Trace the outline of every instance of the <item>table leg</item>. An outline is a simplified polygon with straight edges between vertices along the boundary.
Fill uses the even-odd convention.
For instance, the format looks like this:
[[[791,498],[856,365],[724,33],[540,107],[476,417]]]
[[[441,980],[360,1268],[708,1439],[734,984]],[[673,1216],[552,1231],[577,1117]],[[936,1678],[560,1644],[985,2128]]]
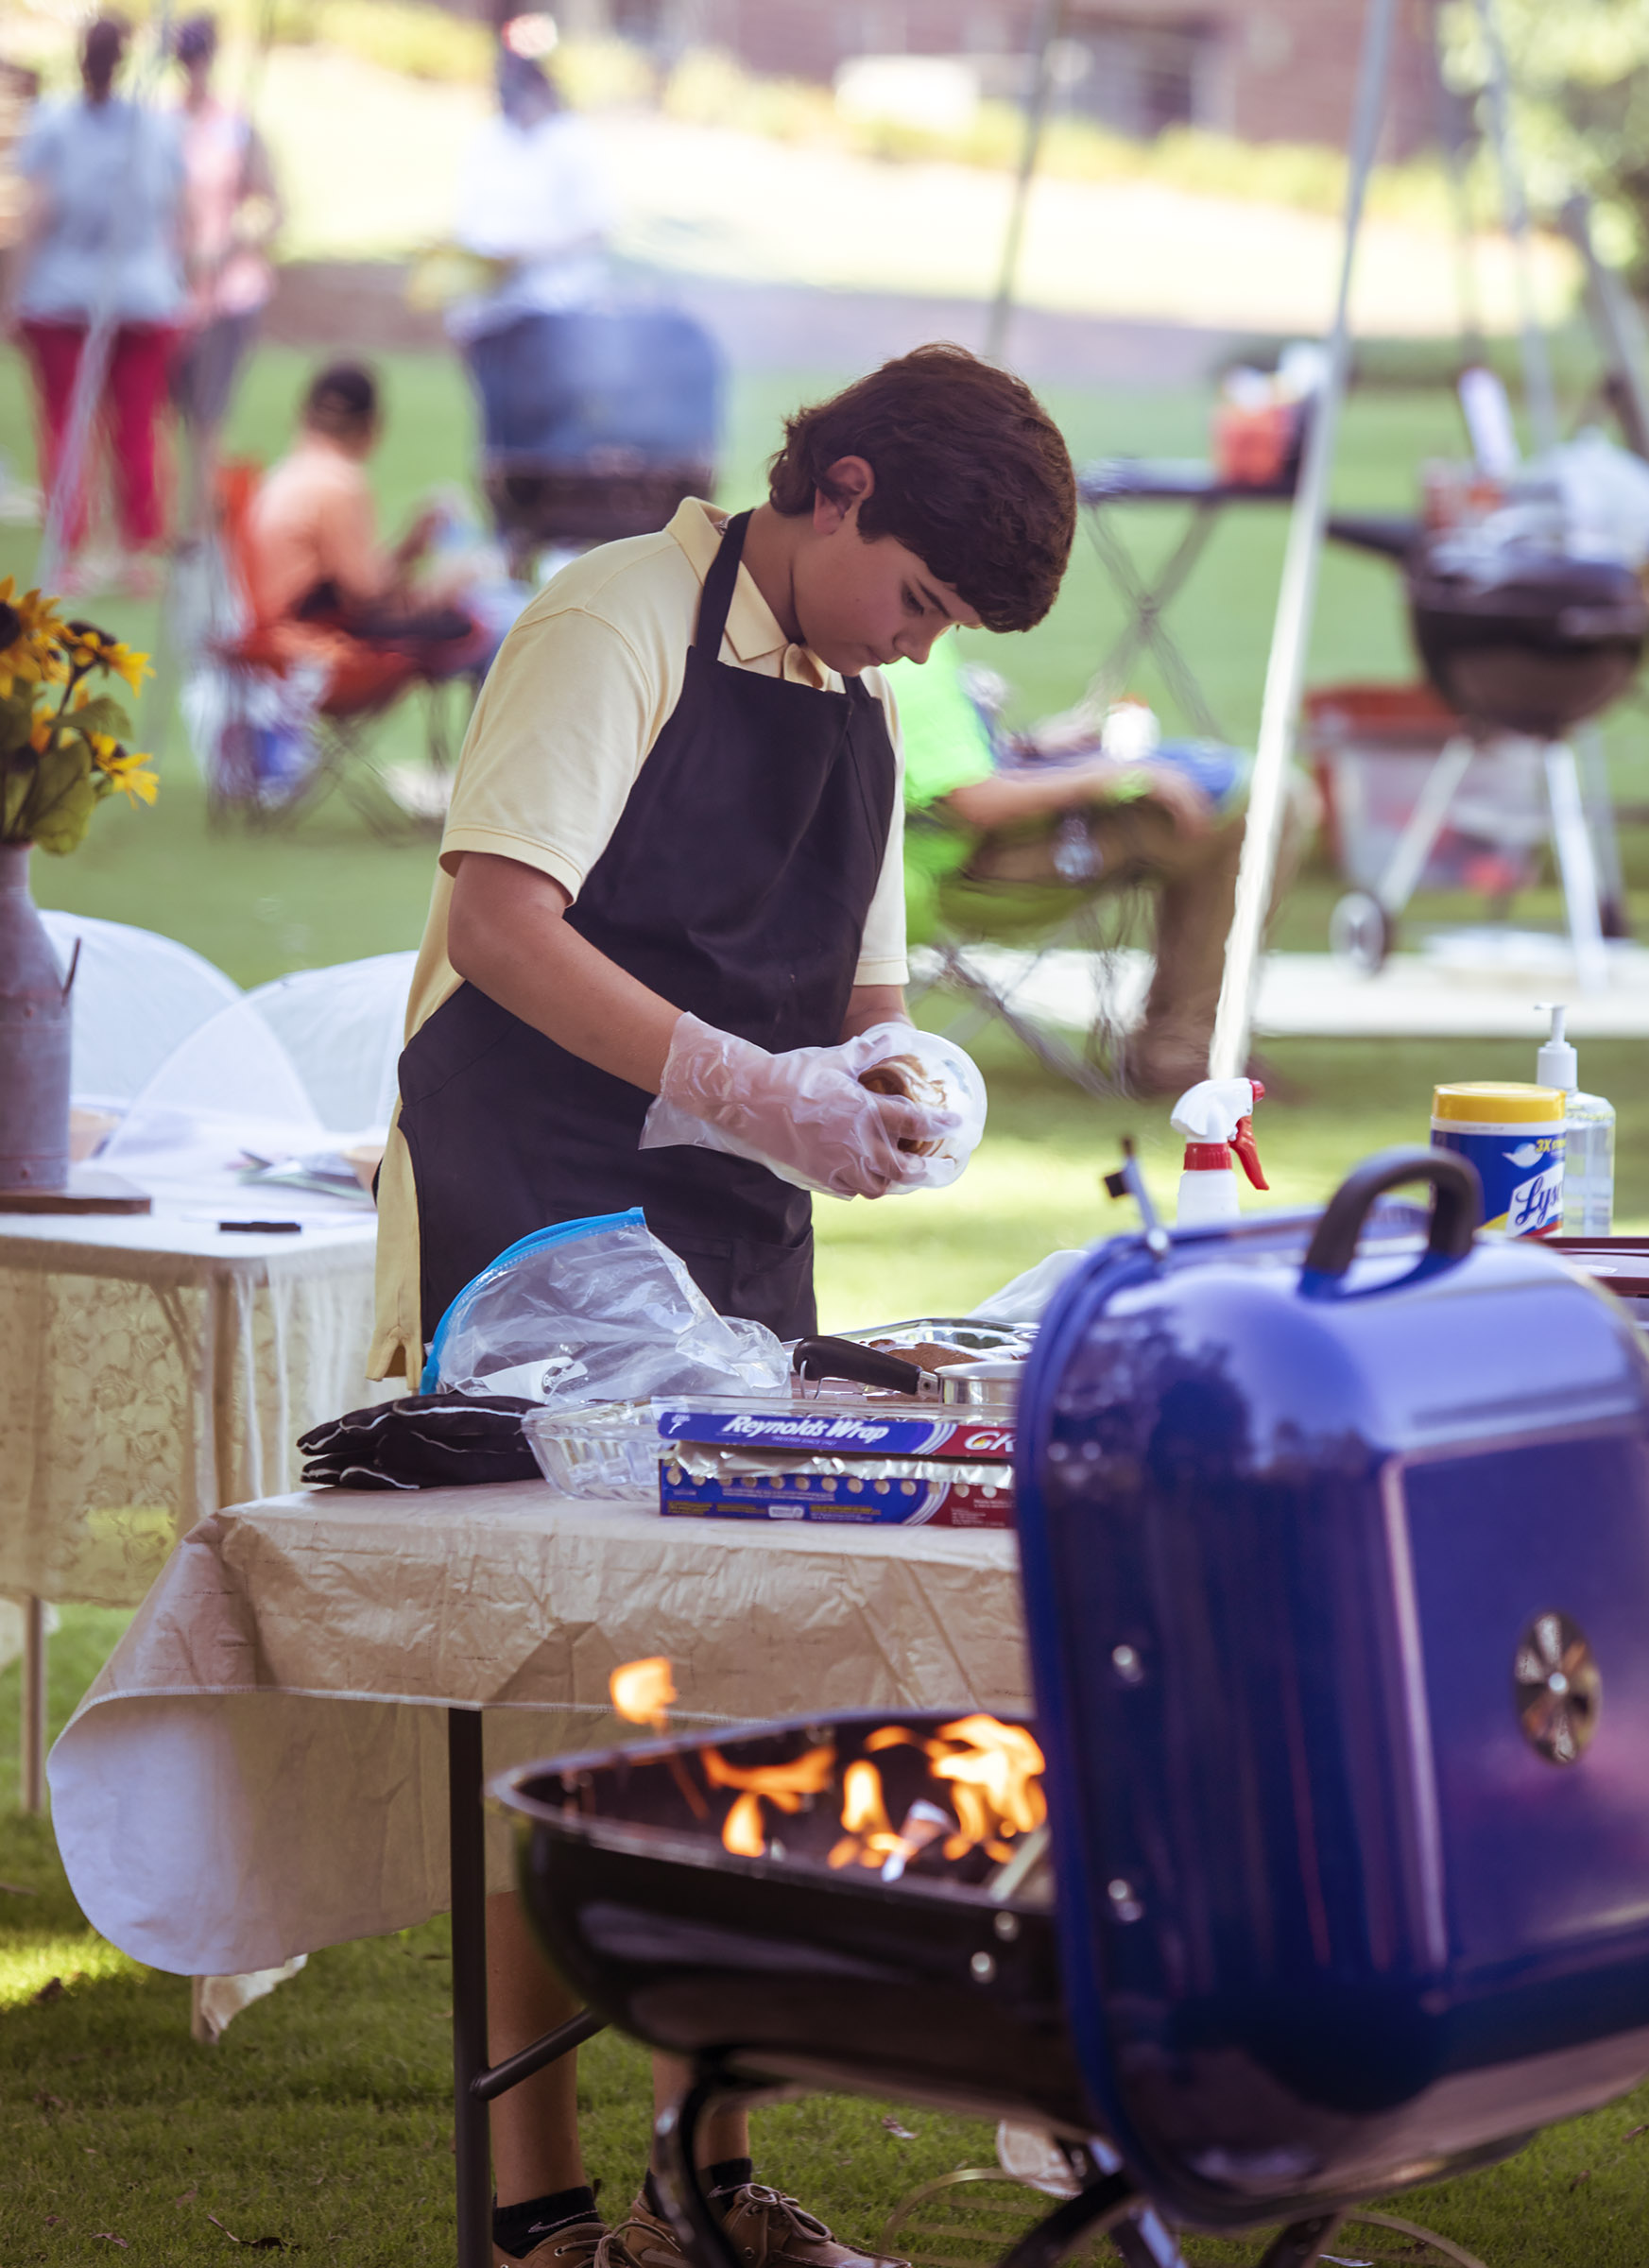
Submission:
[[[1114,641],[1090,685],[1089,697],[1109,701],[1125,690],[1125,677],[1135,659],[1147,651],[1155,656],[1170,689],[1195,730],[1206,738],[1222,741],[1225,736],[1208,706],[1196,679],[1163,621],[1164,611],[1193,572],[1214,528],[1216,507],[1204,500],[1195,504],[1177,542],[1152,580],[1141,573],[1118,537],[1106,525],[1103,505],[1090,507],[1087,523],[1095,550],[1129,610],[1129,620]]]
[[[32,1594],[23,1601],[24,1639],[21,1665],[22,1686],[20,1778],[22,1808],[26,1814],[39,1815],[44,1809],[45,1792],[47,1643],[44,1602]]]
[[[472,2085],[487,2067],[486,1881],[481,1798],[483,1777],[482,1716],[478,1710],[453,1708],[448,1710],[449,1808],[452,1943],[457,2268],[492,2268],[489,2110]]]

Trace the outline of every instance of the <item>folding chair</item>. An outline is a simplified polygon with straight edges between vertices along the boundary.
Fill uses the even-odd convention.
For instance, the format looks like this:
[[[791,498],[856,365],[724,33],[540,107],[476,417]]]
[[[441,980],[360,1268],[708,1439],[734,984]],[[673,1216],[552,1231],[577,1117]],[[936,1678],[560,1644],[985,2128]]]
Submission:
[[[472,707],[483,676],[482,666],[435,678],[411,653],[369,644],[340,630],[257,619],[247,545],[248,518],[262,469],[244,459],[221,467],[217,489],[217,535],[224,593],[218,610],[223,626],[203,642],[206,683],[198,677],[185,697],[207,782],[209,823],[216,827],[238,816],[253,826],[290,826],[336,790],[383,840],[400,839],[442,818],[455,751],[447,709],[451,683],[467,684]],[[373,744],[385,717],[418,688],[428,696],[422,738],[431,787],[415,797]]]
[[[1044,1068],[1098,1099],[1123,1093],[1122,1045],[1139,1012],[1150,959],[1142,945],[1143,891],[1091,884],[1050,885],[971,881],[957,873],[941,882],[936,891],[907,865],[907,913],[912,950],[912,999],[953,996],[957,1010],[940,1028],[965,1047],[994,1021],[1012,1035]],[[924,827],[941,824],[911,813],[906,819],[906,847],[919,845]],[[1069,1030],[1082,1034],[1078,1046],[1064,1036]]]

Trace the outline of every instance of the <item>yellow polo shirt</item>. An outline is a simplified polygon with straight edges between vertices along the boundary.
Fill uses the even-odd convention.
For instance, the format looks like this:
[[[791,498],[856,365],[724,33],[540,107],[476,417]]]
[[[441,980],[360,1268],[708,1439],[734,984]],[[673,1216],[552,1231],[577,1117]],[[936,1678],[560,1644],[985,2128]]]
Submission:
[[[718,547],[725,514],[688,499],[663,532],[601,546],[564,569],[524,611],[506,640],[477,704],[459,764],[404,1026],[408,1040],[461,983],[446,955],[448,915],[458,853],[473,850],[511,858],[553,876],[575,899],[610,839],[644,765],[680,696],[704,581]],[[368,1367],[373,1379],[404,1373],[416,1382],[437,1317],[421,1317],[417,1203],[410,1152],[393,1124],[379,1182],[376,1326]],[[844,682],[807,648],[790,644],[747,571],[740,566],[719,657],[724,663],[826,691],[841,692]],[[863,985],[905,983],[902,782],[897,782],[887,850],[865,927],[854,982]],[[894,699],[878,671],[867,670],[863,682],[882,701],[898,760],[900,746]]]

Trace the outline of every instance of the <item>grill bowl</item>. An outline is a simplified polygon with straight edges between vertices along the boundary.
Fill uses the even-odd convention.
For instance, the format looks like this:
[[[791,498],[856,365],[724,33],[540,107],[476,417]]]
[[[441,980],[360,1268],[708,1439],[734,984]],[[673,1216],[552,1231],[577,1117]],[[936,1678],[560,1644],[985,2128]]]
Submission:
[[[1486,584],[1445,568],[1423,547],[1411,560],[1406,577],[1413,635],[1432,684],[1451,708],[1474,723],[1548,740],[1561,739],[1572,727],[1606,709],[1626,690],[1640,662],[1649,618],[1639,578],[1623,565],[1537,554],[1511,554],[1498,579]]]
[[[901,2097],[975,2116],[1032,2119],[1079,2136],[1093,2129],[1066,2031],[1052,1905],[992,1899],[983,1880],[997,1869],[982,1851],[953,1866],[925,1852],[894,1882],[856,1865],[833,1870],[828,1855],[840,1838],[840,1776],[873,1731],[894,1723],[926,1739],[954,1715],[876,1711],[707,1737],[696,1735],[518,1768],[493,1783],[493,1793],[516,1819],[519,1890],[544,1951],[571,1986],[598,2015],[655,2047],[687,2057],[716,2052],[760,2078]],[[786,1763],[828,1743],[837,1753],[833,1786],[788,1816],[764,1804],[768,1841],[762,1858],[730,1854],[720,1839],[733,1792],[712,1790],[698,1817],[684,1789],[705,1790],[701,1758],[711,1748],[734,1770]],[[876,1754],[893,1820],[918,1796],[938,1794],[919,1750],[899,1747]]]

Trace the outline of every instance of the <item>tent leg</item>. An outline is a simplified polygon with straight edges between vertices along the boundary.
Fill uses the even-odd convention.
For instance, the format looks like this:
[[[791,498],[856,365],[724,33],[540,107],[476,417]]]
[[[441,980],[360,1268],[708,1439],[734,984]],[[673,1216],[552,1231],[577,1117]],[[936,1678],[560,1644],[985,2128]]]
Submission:
[[[1348,369],[1350,286],[1366,193],[1383,113],[1398,0],[1368,0],[1356,92],[1341,268],[1325,381],[1314,401],[1290,527],[1270,654],[1224,976],[1210,1055],[1211,1077],[1241,1076],[1246,1061],[1263,932],[1271,895],[1293,751],[1328,504],[1328,487]]]

